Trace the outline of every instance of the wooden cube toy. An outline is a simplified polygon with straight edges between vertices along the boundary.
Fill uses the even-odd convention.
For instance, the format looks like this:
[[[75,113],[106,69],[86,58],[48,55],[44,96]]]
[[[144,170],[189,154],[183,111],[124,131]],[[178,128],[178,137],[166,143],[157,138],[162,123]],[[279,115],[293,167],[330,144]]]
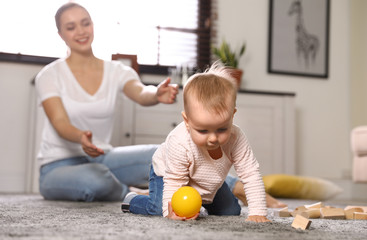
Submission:
[[[286,208],[281,209],[278,211],[276,213],[278,217],[291,217],[291,213],[289,212],[288,207],[284,207]]]
[[[363,212],[365,213],[358,212],[354,212],[354,218],[352,219],[357,220],[367,220],[367,213]]]
[[[328,219],[345,219],[345,216],[344,209],[340,208],[331,208],[325,207],[320,209],[321,217],[321,218]]]
[[[308,219],[299,214],[297,214],[291,226],[294,228],[299,229],[305,230],[309,228],[311,224],[311,221]]]
[[[344,210],[346,219],[350,220],[353,219],[354,219],[354,214],[355,212],[362,213],[363,213],[363,209],[361,208],[356,207],[352,208],[348,208],[347,210]]]

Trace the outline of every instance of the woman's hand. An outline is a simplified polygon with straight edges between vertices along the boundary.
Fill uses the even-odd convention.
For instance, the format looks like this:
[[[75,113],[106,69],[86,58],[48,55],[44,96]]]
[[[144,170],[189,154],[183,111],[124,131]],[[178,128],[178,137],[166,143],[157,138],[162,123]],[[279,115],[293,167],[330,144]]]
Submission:
[[[80,141],[81,144],[84,152],[88,155],[92,157],[97,157],[104,154],[104,151],[101,149],[96,147],[92,142],[92,133],[89,131],[84,131],[81,136]]]
[[[170,84],[170,78],[167,79],[160,83],[157,87],[152,85],[145,85],[138,80],[132,80],[127,82],[124,87],[123,91],[130,99],[143,106],[149,106],[154,105],[158,103],[163,103],[170,104],[174,103],[176,99],[176,95],[178,94],[178,84]]]
[[[246,220],[246,221],[259,222],[257,223],[266,222],[272,222],[264,216],[254,215],[251,216],[249,216]]]
[[[178,94],[178,85],[176,84],[170,84],[171,79],[169,78],[167,78],[157,86],[157,98],[160,103],[165,103],[169,104],[174,103],[176,99],[176,95]]]
[[[198,218],[199,214],[198,212],[195,216],[194,216],[190,218],[183,217],[177,216],[174,212],[172,208],[171,202],[168,202],[168,208],[169,214],[168,212],[167,218],[174,220],[179,220],[183,221],[190,220],[194,220]]]

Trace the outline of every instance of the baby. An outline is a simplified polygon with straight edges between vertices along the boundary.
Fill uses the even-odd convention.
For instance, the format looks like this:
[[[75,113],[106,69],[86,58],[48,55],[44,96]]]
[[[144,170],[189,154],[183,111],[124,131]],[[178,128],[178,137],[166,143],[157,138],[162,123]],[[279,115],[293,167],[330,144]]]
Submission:
[[[237,199],[224,181],[232,165],[233,165],[244,186],[248,204],[248,221],[261,222],[268,222],[264,184],[259,169],[259,165],[245,136],[239,127],[233,124],[233,118],[236,111],[236,102],[237,88],[233,79],[230,74],[231,69],[214,63],[206,72],[195,74],[189,78],[183,90],[184,108],[182,114],[184,121],[175,128],[167,137],[164,143],[158,148],[153,157],[153,162],[150,173],[149,196],[139,195],[133,192],[129,193],[124,200],[122,206],[122,211],[148,215],[162,215],[168,218],[178,220],[186,220],[187,218],[176,215],[172,209],[170,201],[174,192],[183,186],[193,186],[200,194],[203,202],[203,206],[207,211],[209,215],[240,215],[241,209]],[[188,219],[195,219],[200,215],[198,214]]]

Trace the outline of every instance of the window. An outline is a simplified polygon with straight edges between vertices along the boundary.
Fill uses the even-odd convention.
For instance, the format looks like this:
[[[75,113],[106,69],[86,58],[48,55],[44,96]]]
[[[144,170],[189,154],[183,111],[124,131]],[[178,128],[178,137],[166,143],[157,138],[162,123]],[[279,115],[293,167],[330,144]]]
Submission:
[[[76,2],[86,7],[94,21],[95,33],[93,48],[96,56],[105,59],[110,59],[112,54],[118,53],[125,54],[137,54],[139,65],[164,66],[184,65],[202,68],[207,66],[210,61],[210,34],[211,0],[102,0],[77,0]],[[67,49],[64,43],[58,35],[54,20],[54,15],[58,7],[68,1],[62,0],[11,0],[0,9],[0,29],[2,33],[0,40],[0,52],[52,57],[65,57]]]

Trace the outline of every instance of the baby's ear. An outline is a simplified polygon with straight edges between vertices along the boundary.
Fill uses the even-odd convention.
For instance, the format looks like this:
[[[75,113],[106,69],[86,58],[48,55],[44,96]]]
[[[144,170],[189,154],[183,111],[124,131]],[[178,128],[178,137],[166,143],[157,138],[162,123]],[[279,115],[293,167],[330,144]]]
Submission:
[[[185,123],[186,127],[187,129],[188,127],[188,119],[185,111],[182,111],[181,113]]]
[[[233,112],[232,119],[237,111],[237,108],[235,107],[233,111]]]

